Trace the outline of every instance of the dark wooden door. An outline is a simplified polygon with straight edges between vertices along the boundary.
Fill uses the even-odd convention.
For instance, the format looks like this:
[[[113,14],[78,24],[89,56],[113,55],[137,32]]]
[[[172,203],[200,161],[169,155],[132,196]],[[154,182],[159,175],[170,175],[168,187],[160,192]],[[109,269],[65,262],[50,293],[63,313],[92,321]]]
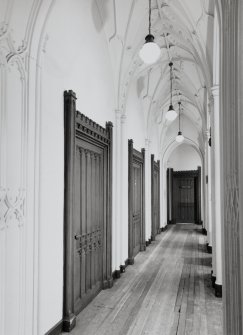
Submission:
[[[106,181],[104,178],[104,170],[107,171],[107,163],[106,154],[104,150],[90,143],[77,139],[76,144],[75,170],[74,215],[74,235],[75,239],[74,248],[74,311],[76,315],[85,307],[102,288],[102,260],[104,241],[104,208],[103,204]]]
[[[108,122],[105,129],[82,114],[76,111],[76,96],[73,91],[64,92],[65,134],[65,180],[64,203],[64,305],[63,330],[70,331],[75,325],[76,315],[95,297],[100,290],[112,286],[111,255],[111,221],[112,177],[112,124]]]
[[[143,148],[141,152],[133,149],[133,141],[129,139],[129,183],[128,196],[129,218],[129,241],[128,245],[129,249],[128,252],[129,256],[128,260],[129,264],[134,264],[134,258],[139,251],[145,250],[145,243],[144,210],[144,156],[145,152]]]
[[[152,224],[151,231],[151,239],[155,241],[155,236],[160,233],[160,165],[159,161],[155,162],[154,159],[154,155],[151,155],[151,226]]]
[[[141,236],[142,228],[141,230],[143,216],[142,211],[142,168],[140,164],[134,163],[133,164],[133,254],[135,257],[140,250],[140,246]]]
[[[198,170],[193,171],[181,171],[173,172],[173,192],[172,196],[173,200],[173,223],[197,223],[198,221],[199,196],[198,189],[199,179]]]

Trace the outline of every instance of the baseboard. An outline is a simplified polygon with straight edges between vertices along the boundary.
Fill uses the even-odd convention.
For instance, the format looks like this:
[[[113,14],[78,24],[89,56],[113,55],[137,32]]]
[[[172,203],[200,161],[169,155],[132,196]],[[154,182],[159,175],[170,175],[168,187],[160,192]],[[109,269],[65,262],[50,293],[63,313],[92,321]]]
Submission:
[[[128,265],[133,265],[134,263],[134,258],[128,258]]]
[[[149,244],[151,244],[151,238],[148,240]]]
[[[124,265],[120,265],[120,273],[125,273],[125,270],[126,266]]]
[[[203,227],[202,230],[202,234],[206,236],[207,236],[207,232],[206,228]]]
[[[149,245],[149,241],[144,242],[146,243],[146,247],[150,246]]]
[[[128,259],[126,259],[125,262],[125,269],[128,265]]]
[[[57,335],[61,334],[63,327],[62,329],[63,325],[63,320],[60,321],[47,332],[46,331],[45,335]]]
[[[161,227],[161,232],[165,232],[168,228],[168,225],[164,226],[166,227]]]
[[[140,251],[146,251],[146,242],[142,243],[140,247]]]
[[[112,272],[112,276],[113,280],[119,279],[121,275],[121,271],[120,270],[116,270]]]
[[[151,241],[155,241],[155,236],[151,236]]]
[[[215,288],[216,276],[212,275],[211,277],[212,287]]]
[[[70,315],[66,317],[64,317],[62,324],[62,331],[67,332],[71,332],[71,330],[75,327],[76,323],[76,316],[73,314]]]
[[[207,252],[210,254],[212,254],[212,246],[209,246],[208,242],[207,245]]]
[[[103,281],[103,284],[102,289],[105,290],[111,288],[113,285],[113,280],[114,282],[113,276],[113,272],[111,276],[111,277],[106,280]]]
[[[222,285],[216,284],[215,282],[215,296],[219,298],[222,298]]]

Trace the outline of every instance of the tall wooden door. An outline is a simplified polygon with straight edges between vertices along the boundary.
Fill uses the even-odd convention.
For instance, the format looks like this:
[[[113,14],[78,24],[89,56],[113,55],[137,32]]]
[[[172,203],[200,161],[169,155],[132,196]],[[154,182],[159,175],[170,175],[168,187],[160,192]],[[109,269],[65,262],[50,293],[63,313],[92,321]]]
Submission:
[[[179,171],[173,172],[173,192],[172,196],[173,202],[173,223],[199,223],[199,213],[200,201],[199,188],[200,190],[199,183],[200,183],[198,170],[191,171]]]
[[[105,129],[88,118],[76,111],[75,94],[70,91],[64,93],[65,129],[65,193],[64,216],[64,320],[64,330],[69,331],[75,326],[75,317],[98,293],[102,288],[112,287],[111,264],[111,182],[112,168],[111,164],[112,140],[112,124],[108,122]]]
[[[134,264],[134,258],[139,251],[145,250],[145,243],[144,210],[144,157],[145,151],[143,148],[141,152],[133,149],[133,141],[129,140],[128,144],[129,152],[129,182],[128,197],[129,219],[129,239],[128,248],[129,246],[128,255],[128,264]]]
[[[155,236],[160,233],[160,163],[159,161],[155,162],[154,159],[154,155],[151,155],[151,226],[152,224],[151,231],[151,240],[155,240]]]

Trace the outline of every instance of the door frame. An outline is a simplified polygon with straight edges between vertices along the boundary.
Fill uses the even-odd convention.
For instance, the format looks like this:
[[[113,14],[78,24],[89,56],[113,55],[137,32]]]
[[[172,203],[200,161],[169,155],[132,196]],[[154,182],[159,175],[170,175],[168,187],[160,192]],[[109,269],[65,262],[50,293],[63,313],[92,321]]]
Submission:
[[[112,130],[113,126],[111,122],[106,122],[106,128],[102,127],[76,110],[76,94],[71,90],[64,92],[64,280],[63,303],[63,330],[69,332],[75,327],[76,321],[76,316],[74,312],[74,295],[73,297],[74,287],[73,273],[74,265],[74,249],[75,237],[73,233],[74,199],[75,167],[76,137],[98,146],[106,150],[107,156],[107,180],[106,195],[104,203],[104,212],[106,216],[104,221],[103,244],[103,253],[102,272],[103,290],[113,286],[112,271],[112,181]]]
[[[140,152],[133,148],[133,141],[131,138],[128,142],[128,264],[130,265],[134,264],[134,248],[133,237],[134,233],[133,220],[133,186],[134,182],[133,165],[134,162],[141,165],[142,179],[142,183],[141,187],[142,193],[141,201],[142,215],[141,223],[140,238],[140,251],[146,250],[145,237],[145,150],[143,147]]]
[[[195,215],[195,224],[200,224],[202,223],[201,218],[201,167],[197,167],[199,168],[196,170],[172,171],[172,221],[175,225],[176,223],[175,214],[174,203],[174,199],[173,195],[174,189],[173,187],[175,178],[194,178],[194,192],[196,200],[194,205]]]
[[[151,157],[151,240],[153,241],[155,240],[155,236],[160,233],[160,162],[158,159],[157,163],[154,159],[154,154],[152,154]],[[158,214],[159,228],[158,226],[156,230],[156,223],[154,217],[154,209],[155,205],[154,192],[155,182],[154,178],[154,174],[155,170],[158,174]]]

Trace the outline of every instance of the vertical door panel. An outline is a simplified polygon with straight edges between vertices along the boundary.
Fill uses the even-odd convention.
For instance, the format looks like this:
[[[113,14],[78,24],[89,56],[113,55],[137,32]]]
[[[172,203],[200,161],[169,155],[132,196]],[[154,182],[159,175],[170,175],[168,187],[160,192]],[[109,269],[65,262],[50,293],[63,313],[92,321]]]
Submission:
[[[76,110],[76,94],[72,91],[64,91],[65,158],[64,221],[64,279],[63,330],[69,332],[75,325],[76,316],[93,298],[103,288],[112,287],[113,282],[111,270],[111,252],[112,184],[112,123],[108,122],[105,129]]]
[[[102,271],[99,265],[102,263],[103,251],[103,234],[104,220],[102,208],[103,206],[104,184],[103,169],[104,153],[93,145],[81,142],[78,142],[76,153],[75,176],[75,192],[74,211],[75,215],[74,220],[74,229],[76,244],[74,244],[74,299],[75,313],[78,313],[93,297],[102,286],[101,277],[102,279]]]
[[[173,172],[173,222],[189,223],[193,223],[198,221],[197,217],[198,207],[200,207],[197,189],[198,181],[198,170],[192,171],[179,171]]]
[[[128,143],[129,161],[128,159],[129,169],[128,196],[129,220],[128,250],[128,264],[134,264],[134,258],[140,250],[145,250],[145,241],[144,212],[144,177],[144,159],[145,151],[143,148],[141,152],[133,149],[133,141],[129,139]]]

